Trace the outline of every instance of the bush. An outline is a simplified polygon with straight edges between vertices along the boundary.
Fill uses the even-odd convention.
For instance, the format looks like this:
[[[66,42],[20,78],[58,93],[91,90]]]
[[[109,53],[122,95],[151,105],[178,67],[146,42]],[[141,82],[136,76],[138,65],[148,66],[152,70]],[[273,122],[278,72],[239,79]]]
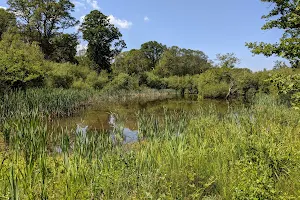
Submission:
[[[163,89],[167,88],[167,85],[165,81],[161,78],[157,76],[152,72],[145,72],[142,76],[142,78],[145,82],[148,87],[158,89]]]
[[[217,68],[219,69],[212,69],[207,71],[199,76],[198,82],[198,86],[199,96],[202,98],[226,98],[227,95],[229,90],[230,84],[229,86],[230,78],[230,77],[228,73],[229,69],[221,68]]]
[[[99,75],[94,71],[85,66],[71,64],[69,63],[62,63],[64,64],[57,63],[53,63],[49,62],[48,65],[48,73],[49,75],[48,86],[56,88],[72,88],[70,87],[81,89],[86,89],[91,88],[98,89],[102,89],[107,82],[109,81],[107,72],[103,72]]]
[[[214,68],[216,69],[211,69],[200,75],[198,79],[193,82],[198,82],[198,86],[199,96],[203,98],[238,98],[245,101],[249,101],[252,100],[256,93],[260,92],[267,93],[271,90],[270,84],[266,84],[267,74],[260,72],[256,73],[252,73],[249,69],[238,68],[234,69],[228,68]]]
[[[48,84],[48,86],[56,88],[71,88],[72,85],[75,79],[75,76],[72,74],[71,69],[73,66],[73,65],[66,63],[62,64],[56,63],[50,63],[49,61],[50,68]]]
[[[88,67],[77,65],[70,65],[69,63],[69,68],[70,72],[74,77],[76,79],[81,79],[85,81],[90,73],[91,73],[91,69],[88,68]]]
[[[3,91],[3,87],[16,88],[23,88],[37,86],[41,86],[44,84],[45,72],[43,69],[43,55],[39,48],[38,44],[27,44],[22,41],[21,40],[19,35],[4,34],[1,42],[0,40],[0,84]]]
[[[167,84],[167,87],[170,89],[180,90],[182,94],[186,92],[190,94],[196,94],[198,93],[198,89],[197,80],[199,77],[199,75],[197,75],[191,76],[187,75],[183,77],[175,76],[171,76],[167,78],[164,78],[164,80]]]
[[[118,76],[114,77],[114,79],[106,85],[103,89],[103,91],[108,92],[116,92],[120,90],[137,90],[139,86],[139,79],[136,77],[132,77],[127,74],[121,73]]]
[[[98,76],[96,72],[91,72],[88,74],[87,81],[89,85],[95,89],[100,90],[104,88],[104,87],[109,81],[108,73],[104,71],[102,72],[101,72],[99,76]]]
[[[89,84],[85,82],[81,79],[74,81],[72,85],[72,88],[79,89],[85,89],[83,90],[90,89],[91,88]]]

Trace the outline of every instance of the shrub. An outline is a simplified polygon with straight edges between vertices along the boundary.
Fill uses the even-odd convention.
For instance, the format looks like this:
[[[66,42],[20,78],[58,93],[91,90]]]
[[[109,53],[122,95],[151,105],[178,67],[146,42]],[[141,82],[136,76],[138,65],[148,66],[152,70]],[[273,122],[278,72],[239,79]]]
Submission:
[[[79,89],[89,89],[92,87],[87,83],[82,80],[83,79],[79,79],[75,81],[74,81],[72,85],[72,88]]]
[[[146,83],[147,86],[151,88],[160,89],[165,89],[167,86],[166,82],[161,78],[157,76],[152,72],[146,72],[142,75],[142,79],[144,79]]]
[[[176,76],[171,76],[167,78],[164,78],[164,80],[167,84],[167,87],[170,89],[180,90],[182,94],[185,92],[189,93],[190,94],[196,94],[198,93],[198,89],[197,80],[199,77],[199,75],[197,75],[191,76],[187,75],[182,77]]]
[[[62,64],[56,63],[50,63],[49,62],[51,71],[49,73],[49,78],[48,83],[50,87],[59,88],[71,88],[72,85],[75,79],[75,76],[72,74],[71,69],[73,66],[73,65],[66,63]]]
[[[207,71],[199,76],[198,82],[198,86],[199,96],[202,98],[226,98],[227,95],[229,90],[230,85],[229,84],[230,77],[228,73],[229,69],[223,68],[219,68],[217,69],[212,69]]]
[[[104,88],[104,87],[109,81],[108,73],[104,71],[99,74],[101,75],[97,75],[97,73],[95,72],[90,72],[87,77],[87,83],[92,87],[95,89],[99,90]]]
[[[137,90],[139,86],[139,81],[137,77],[132,77],[127,74],[121,73],[118,76],[114,77],[114,79],[106,85],[103,89],[106,92],[116,92],[120,90]]]
[[[27,44],[21,41],[20,36],[16,35],[4,34],[1,42],[0,40],[0,85],[3,85],[3,87],[20,88],[30,87],[35,86],[41,86],[44,82],[45,72],[43,69],[43,55],[39,48],[38,44]]]
[[[88,68],[88,67],[77,65],[73,65],[69,64],[69,68],[70,72],[74,77],[74,78],[79,79],[81,79],[85,81],[86,80],[88,75],[89,75],[90,72],[91,74],[91,69]]]

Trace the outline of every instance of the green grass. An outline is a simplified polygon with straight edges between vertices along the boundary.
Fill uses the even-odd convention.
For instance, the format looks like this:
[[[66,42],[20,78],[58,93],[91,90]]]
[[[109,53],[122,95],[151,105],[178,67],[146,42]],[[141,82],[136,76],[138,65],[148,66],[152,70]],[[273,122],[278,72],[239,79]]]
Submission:
[[[81,109],[84,106],[86,106],[93,95],[92,91],[77,90],[73,89],[68,90],[58,89],[45,89],[32,89],[24,91],[12,91],[0,97],[0,117],[1,121],[17,117],[23,114],[29,114],[32,112],[37,112],[41,114],[41,115],[57,117],[62,116],[69,116]]]
[[[280,104],[274,99],[269,96],[262,96],[253,105],[237,110],[233,108],[228,113],[222,114],[212,107],[209,112],[200,110],[189,113],[185,112],[166,110],[163,118],[144,112],[138,113],[139,142],[129,144],[113,144],[108,131],[89,132],[86,137],[76,135],[74,131],[66,129],[53,133],[40,118],[40,112],[31,112],[30,117],[20,115],[14,117],[13,121],[7,122],[3,129],[3,140],[7,141],[6,149],[0,152],[0,199],[178,199],[300,199],[300,127],[299,123],[300,113]],[[21,106],[15,101],[17,107],[27,107],[25,102]],[[18,101],[23,102],[21,97]]]

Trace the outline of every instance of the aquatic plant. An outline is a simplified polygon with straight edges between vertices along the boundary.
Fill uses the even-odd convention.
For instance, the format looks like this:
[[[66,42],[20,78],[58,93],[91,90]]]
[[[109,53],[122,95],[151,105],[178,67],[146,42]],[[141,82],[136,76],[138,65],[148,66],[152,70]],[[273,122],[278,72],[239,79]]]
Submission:
[[[146,112],[138,113],[139,141],[127,144],[121,142],[116,145],[111,138],[111,132],[87,130],[86,134],[76,134],[76,130],[64,129],[54,132],[46,127],[45,121],[41,120],[37,111],[29,117],[22,115],[14,119],[14,123],[6,123],[5,130],[10,139],[6,149],[0,153],[0,198],[7,199],[139,199],[269,199],[297,199],[300,195],[299,169],[300,155],[300,132],[299,121],[300,113],[285,106],[269,96],[263,96],[248,107],[231,108],[227,113],[220,114],[217,110],[212,107],[207,111],[201,109],[190,113],[165,109],[162,118]]]

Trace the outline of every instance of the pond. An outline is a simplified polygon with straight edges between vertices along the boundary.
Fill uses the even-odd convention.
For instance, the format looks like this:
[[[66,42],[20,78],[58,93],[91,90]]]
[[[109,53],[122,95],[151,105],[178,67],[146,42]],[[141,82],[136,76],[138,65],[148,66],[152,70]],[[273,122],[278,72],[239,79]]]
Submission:
[[[182,110],[187,112],[196,110],[200,108],[206,110],[210,109],[213,105],[219,112],[224,113],[229,109],[229,105],[227,101],[209,100],[197,100],[197,96],[182,97],[174,95],[170,95],[169,97],[148,99],[142,98],[132,100],[116,102],[105,102],[105,101],[94,104],[72,117],[62,118],[54,120],[53,125],[56,127],[67,127],[73,129],[77,129],[77,132],[82,129],[97,130],[109,130],[116,125],[115,122],[116,118],[121,119],[123,128],[124,142],[127,143],[137,140],[137,113],[143,111],[150,113],[157,116],[164,116],[164,110]]]

